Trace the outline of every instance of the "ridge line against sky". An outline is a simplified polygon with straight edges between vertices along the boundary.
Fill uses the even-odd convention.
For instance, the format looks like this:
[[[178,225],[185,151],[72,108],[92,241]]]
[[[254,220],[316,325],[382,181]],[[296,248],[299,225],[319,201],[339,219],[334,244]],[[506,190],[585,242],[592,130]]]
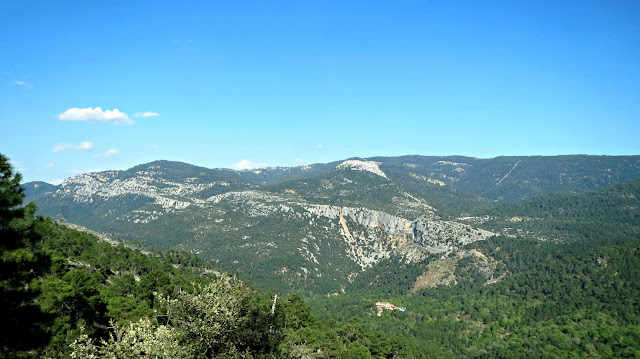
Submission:
[[[149,1],[92,3],[71,1],[41,2],[0,2],[0,28],[5,56],[0,57],[0,124],[3,128],[0,152],[7,155],[26,181],[41,180],[56,183],[73,175],[94,169],[122,169],[164,158],[211,168],[245,168],[323,163],[354,157],[418,155],[459,155],[487,158],[503,155],[559,155],[563,154],[640,155],[640,3],[632,1],[443,2],[321,1],[153,2]]]

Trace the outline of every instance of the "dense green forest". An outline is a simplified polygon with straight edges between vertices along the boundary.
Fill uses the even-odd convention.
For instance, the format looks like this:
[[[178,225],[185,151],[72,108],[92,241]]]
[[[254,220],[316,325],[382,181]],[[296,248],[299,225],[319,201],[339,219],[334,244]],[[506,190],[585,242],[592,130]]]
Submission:
[[[401,334],[416,341],[428,353],[443,357],[527,358],[532,357],[638,357],[640,353],[640,264],[640,245],[637,241],[597,240],[561,244],[530,240],[499,237],[487,241],[474,243],[471,247],[480,249],[503,262],[510,272],[506,279],[490,285],[471,267],[467,267],[467,273],[456,273],[466,279],[451,287],[441,286],[408,294],[410,286],[405,286],[405,294],[390,293],[383,289],[372,290],[363,287],[346,295],[330,298],[316,297],[310,304],[327,318],[344,321],[359,316],[369,329]],[[386,312],[380,317],[376,316],[370,302],[384,299],[407,308],[406,312]]]
[[[583,193],[556,193],[537,196],[514,202],[497,205],[490,209],[486,209],[482,214],[489,216],[490,220],[483,224],[488,227],[495,229],[510,227],[542,236],[546,236],[557,239],[573,239],[577,240],[611,238],[624,238],[634,240],[640,239],[640,179],[635,179],[616,184],[593,192]]]

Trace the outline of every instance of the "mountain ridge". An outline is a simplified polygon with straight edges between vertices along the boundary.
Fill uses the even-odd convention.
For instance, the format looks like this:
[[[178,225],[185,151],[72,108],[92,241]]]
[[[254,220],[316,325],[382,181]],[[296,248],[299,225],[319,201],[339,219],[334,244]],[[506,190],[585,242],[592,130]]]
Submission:
[[[487,160],[458,156],[403,156],[356,158],[324,164],[244,170],[209,169],[180,162],[160,160],[136,166],[124,171],[105,171],[71,177],[58,186],[51,187],[31,182],[24,185],[27,195],[38,204],[41,214],[68,221],[127,240],[137,240],[152,250],[176,248],[192,252],[215,262],[224,269],[242,271],[259,284],[282,290],[295,290],[305,293],[334,293],[344,289],[345,280],[350,281],[386,260],[415,264],[462,251],[465,245],[502,233],[514,236],[531,235],[547,239],[563,239],[562,235],[544,228],[525,228],[521,231],[505,219],[475,222],[469,219],[488,215],[496,204],[508,204],[542,195],[564,192],[587,193],[627,179],[640,178],[640,156],[617,156],[499,157]]]

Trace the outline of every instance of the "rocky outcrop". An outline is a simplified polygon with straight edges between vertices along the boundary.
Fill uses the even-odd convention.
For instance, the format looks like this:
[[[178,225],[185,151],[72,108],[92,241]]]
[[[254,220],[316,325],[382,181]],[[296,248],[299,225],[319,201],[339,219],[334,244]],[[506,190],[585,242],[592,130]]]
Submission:
[[[414,222],[412,226],[413,231],[414,241],[424,247],[430,247],[436,252],[444,252],[452,250],[475,241],[486,239],[496,234],[489,231],[472,227],[468,225],[451,221],[431,220],[424,222]]]
[[[444,253],[454,251],[469,243],[480,240],[484,240],[496,234],[457,222],[432,219],[424,219],[417,221],[413,221],[383,212],[364,208],[342,207],[323,205],[314,205],[304,208],[315,215],[338,219],[342,229],[342,234],[345,240],[350,246],[349,254],[352,259],[361,266],[363,270],[396,253],[403,255],[408,262],[417,262],[430,253]],[[349,230],[349,222],[364,229],[356,233]]]
[[[486,280],[485,284],[489,285],[497,282],[505,278],[506,272],[496,276],[494,274],[499,263],[496,259],[487,256],[478,250],[473,249],[471,250],[460,250],[449,255],[445,255],[438,259],[429,263],[425,272],[417,278],[411,291],[414,292],[426,288],[436,287],[440,285],[448,286],[457,284],[461,279],[455,274],[461,259],[470,258],[473,266]]]
[[[355,160],[346,160],[340,164],[335,168],[340,169],[348,169],[360,171],[364,171],[372,173],[382,177],[387,178],[386,174],[382,171],[379,167],[380,162],[369,161]]]
[[[186,208],[198,200],[187,197],[216,185],[226,186],[230,185],[224,182],[196,183],[193,178],[188,178],[182,183],[169,181],[159,177],[155,177],[156,173],[145,171],[139,171],[137,176],[126,178],[119,178],[123,171],[107,171],[96,173],[84,174],[72,177],[64,181],[53,196],[60,198],[71,197],[76,202],[85,202],[92,203],[96,200],[105,200],[126,195],[137,195],[152,198],[154,202],[166,210],[180,210]]]
[[[385,310],[390,310],[388,311],[398,310],[402,312],[403,312],[407,311],[405,307],[400,307],[388,302],[376,302],[377,314],[377,316],[381,316],[384,309]]]

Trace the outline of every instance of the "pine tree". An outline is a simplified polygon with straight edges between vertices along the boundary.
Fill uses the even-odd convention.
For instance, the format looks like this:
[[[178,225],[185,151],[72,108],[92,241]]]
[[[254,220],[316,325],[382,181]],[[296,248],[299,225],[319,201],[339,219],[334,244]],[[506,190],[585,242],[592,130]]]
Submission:
[[[23,189],[20,185],[21,177],[20,173],[14,173],[7,157],[0,153],[0,319],[0,357],[13,358],[32,357],[34,352],[48,341],[46,326],[47,318],[41,311],[35,300],[39,292],[33,288],[39,276],[50,268],[50,258],[45,254],[37,250],[36,246],[41,237],[36,229],[38,220],[34,217],[35,205],[31,203],[26,206],[22,206],[24,199]]]

